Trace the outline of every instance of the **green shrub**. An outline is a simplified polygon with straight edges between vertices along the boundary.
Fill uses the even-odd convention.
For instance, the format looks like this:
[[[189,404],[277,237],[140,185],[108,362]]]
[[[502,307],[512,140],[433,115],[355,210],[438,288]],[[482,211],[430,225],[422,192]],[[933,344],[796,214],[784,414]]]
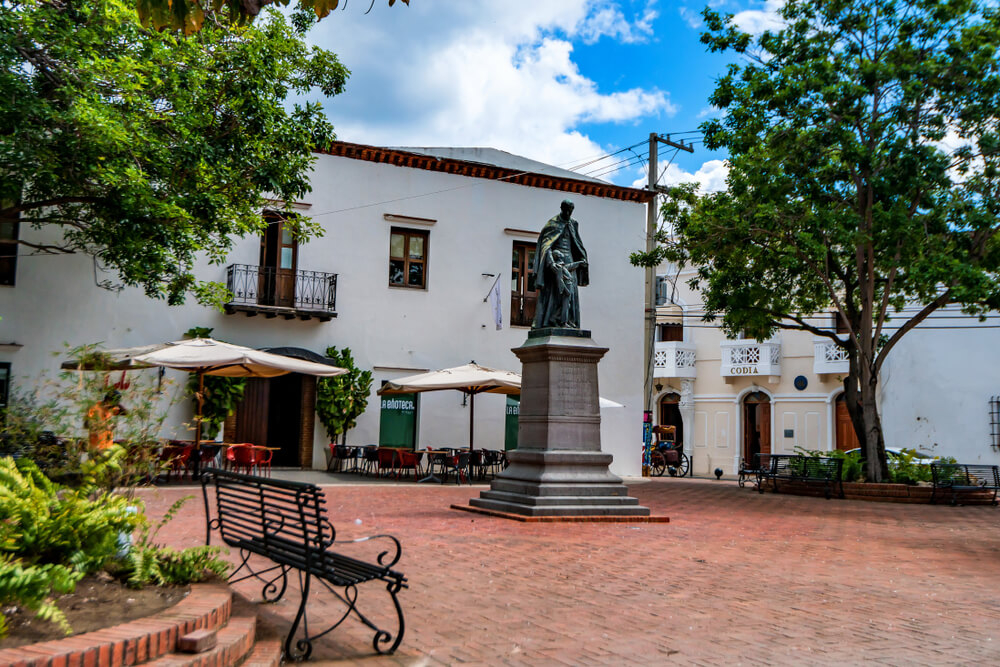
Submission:
[[[840,459],[843,461],[841,469],[841,480],[845,482],[853,482],[864,478],[864,474],[859,453],[848,454],[839,450],[827,451],[809,450],[799,447],[795,447],[795,453],[799,455],[815,457],[822,457]]]
[[[38,618],[52,622],[69,634],[71,629],[63,613],[52,601],[52,594],[57,593],[69,593],[73,591],[77,582],[83,577],[82,573],[65,566],[52,564],[42,565],[28,565],[6,554],[0,554],[0,605],[16,604],[34,612]],[[0,612],[0,639],[7,635],[5,616]]]
[[[91,573],[101,569],[117,554],[120,534],[129,534],[142,522],[142,517],[128,498],[87,487],[72,489],[59,486],[48,479],[31,460],[0,457],[0,550],[31,564],[47,564],[66,565],[84,573]]]

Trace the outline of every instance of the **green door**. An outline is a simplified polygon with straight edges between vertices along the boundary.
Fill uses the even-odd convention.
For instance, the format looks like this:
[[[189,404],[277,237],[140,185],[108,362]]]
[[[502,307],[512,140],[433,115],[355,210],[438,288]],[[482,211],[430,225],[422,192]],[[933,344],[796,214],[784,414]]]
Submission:
[[[517,448],[518,436],[519,402],[519,396],[507,396],[505,418],[505,450],[512,450]]]
[[[417,394],[395,394],[381,397],[379,446],[413,449],[416,443],[416,420]]]

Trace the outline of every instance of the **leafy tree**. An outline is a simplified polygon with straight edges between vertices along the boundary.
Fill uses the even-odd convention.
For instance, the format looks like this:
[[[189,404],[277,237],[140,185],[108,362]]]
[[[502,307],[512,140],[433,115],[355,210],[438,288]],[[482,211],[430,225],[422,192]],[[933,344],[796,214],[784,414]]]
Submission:
[[[187,34],[200,30],[204,24],[206,17],[212,18],[223,8],[241,25],[253,21],[264,6],[274,3],[283,6],[289,5],[289,0],[213,0],[209,3],[202,0],[136,0],[136,8],[143,23],[158,29],[170,27],[175,30],[182,30]],[[340,0],[300,0],[300,10],[314,12],[317,18],[321,19],[340,6]],[[397,0],[388,0],[388,6],[392,7]],[[371,0],[368,11],[373,7],[375,0]],[[343,8],[346,9],[348,0],[344,0]],[[400,0],[409,6],[409,0]]]
[[[289,104],[287,96],[317,89],[328,97],[340,93],[349,73],[332,53],[305,44],[305,33],[314,21],[300,12],[291,23],[274,9],[253,25],[236,26],[224,21],[207,21],[203,30],[189,37],[143,28],[130,5],[121,0],[0,0],[0,215],[0,220],[17,220],[45,232],[19,241],[23,247],[42,253],[88,253],[128,285],[143,287],[147,294],[179,304],[192,291],[203,301],[218,302],[225,296],[219,284],[196,282],[191,269],[198,252],[213,261],[223,262],[234,237],[263,232],[260,210],[264,204],[280,210],[301,237],[320,232],[319,226],[295,214],[290,205],[310,190],[309,177],[315,148],[326,145],[335,135],[317,103]]]
[[[333,377],[317,379],[316,411],[326,429],[331,442],[337,442],[339,436],[342,444],[346,438],[346,432],[354,427],[358,418],[366,409],[370,393],[373,376],[371,371],[362,371],[356,367],[349,347],[339,352],[335,346],[327,347],[326,354],[337,366],[347,369],[348,373]]]
[[[743,330],[762,340],[778,329],[804,330],[836,342],[848,355],[850,372],[844,383],[846,404],[866,457],[866,477],[873,482],[889,478],[876,399],[879,373],[889,353],[908,332],[941,307],[957,303],[965,313],[981,315],[1000,306],[1000,133],[1000,15],[994,5],[967,0],[789,0],[780,11],[785,27],[755,39],[737,30],[731,18],[704,11],[709,30],[701,38],[714,51],[733,51],[743,57],[718,82],[710,102],[724,112],[723,118],[703,124],[706,147],[729,152],[728,190],[699,197],[692,185],[672,189],[662,212],[673,228],[660,234],[665,244],[650,255],[635,253],[633,262],[648,265],[667,259],[692,263],[698,270],[691,284],[702,291],[707,320],[719,318],[727,335]],[[832,310],[850,332],[840,336],[815,315]]]

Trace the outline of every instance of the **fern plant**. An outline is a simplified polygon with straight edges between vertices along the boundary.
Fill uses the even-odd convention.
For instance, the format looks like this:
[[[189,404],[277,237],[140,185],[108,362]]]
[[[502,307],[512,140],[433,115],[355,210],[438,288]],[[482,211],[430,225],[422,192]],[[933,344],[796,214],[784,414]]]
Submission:
[[[22,559],[28,564],[51,564],[68,565],[84,573],[97,572],[116,556],[119,535],[132,533],[143,520],[134,503],[127,498],[90,487],[66,488],[51,482],[30,459],[0,458],[0,550]]]
[[[76,584],[84,574],[63,565],[52,564],[42,565],[26,565],[21,561],[6,554],[0,554],[0,605],[16,604],[34,612],[37,618],[53,622],[67,634],[72,631],[63,613],[52,601],[52,594],[57,593],[63,594],[73,592]],[[0,638],[7,635],[7,627],[4,615],[0,613]]]
[[[152,584],[163,586],[168,585],[180,585],[202,581],[212,575],[225,578],[230,565],[218,556],[225,551],[221,547],[201,546],[178,550],[165,546],[155,544],[154,541],[161,528],[172,520],[183,506],[192,496],[186,496],[173,503],[164,516],[150,533],[148,525],[142,526],[137,533],[137,538],[127,551],[121,564],[122,572],[130,586],[137,588]]]

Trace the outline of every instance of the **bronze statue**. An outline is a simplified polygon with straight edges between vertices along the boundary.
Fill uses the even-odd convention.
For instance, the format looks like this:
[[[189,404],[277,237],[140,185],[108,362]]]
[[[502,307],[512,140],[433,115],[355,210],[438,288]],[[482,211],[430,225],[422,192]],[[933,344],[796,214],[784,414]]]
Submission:
[[[579,287],[589,285],[589,270],[586,251],[579,236],[578,223],[570,217],[575,207],[571,201],[565,199],[561,205],[561,213],[548,221],[540,232],[535,257],[534,269],[538,298],[533,329],[550,328],[580,329]]]

